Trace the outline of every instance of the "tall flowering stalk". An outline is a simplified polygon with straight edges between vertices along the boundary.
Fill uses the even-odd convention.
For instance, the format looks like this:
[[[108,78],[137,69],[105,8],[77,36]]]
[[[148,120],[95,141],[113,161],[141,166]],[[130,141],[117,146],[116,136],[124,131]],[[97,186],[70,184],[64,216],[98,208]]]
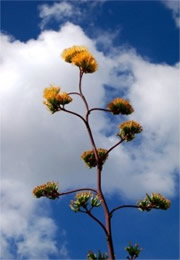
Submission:
[[[107,105],[107,108],[90,108],[82,90],[82,78],[84,74],[96,72],[98,65],[95,59],[86,47],[82,46],[74,46],[64,50],[61,57],[67,62],[79,68],[79,88],[78,92],[72,92],[68,93],[60,91],[60,87],[54,86],[52,85],[44,90],[44,103],[52,114],[56,112],[61,111],[72,114],[82,120],[88,133],[91,144],[91,150],[85,151],[82,153],[81,158],[89,169],[95,166],[96,170],[97,185],[96,189],[90,188],[81,188],[63,192],[58,191],[58,183],[54,182],[47,182],[46,184],[38,186],[33,190],[33,193],[36,198],[45,197],[55,200],[61,196],[76,193],[75,199],[70,201],[70,207],[75,213],[80,212],[86,214],[96,222],[103,229],[107,242],[108,254],[99,252],[96,254],[90,250],[87,256],[88,260],[101,259],[115,259],[112,231],[111,227],[112,217],[115,212],[123,208],[135,208],[144,211],[149,211],[153,209],[160,209],[165,210],[170,207],[170,201],[165,198],[160,194],[152,193],[150,197],[147,193],[144,200],[138,201],[136,205],[120,205],[110,210],[109,205],[108,205],[102,188],[101,181],[103,166],[107,159],[111,151],[122,143],[131,141],[143,130],[141,125],[133,120],[129,121],[126,121],[119,126],[120,131],[117,135],[119,138],[118,142],[108,149],[101,148],[97,148],[89,121],[89,117],[92,112],[97,111],[110,112],[114,115],[128,115],[134,112],[134,110],[129,101],[119,97],[116,98]],[[69,103],[73,101],[71,95],[76,95],[80,96],[85,105],[86,111],[84,117],[77,113],[66,108]],[[138,257],[142,249],[138,249],[138,243],[134,247],[130,242],[129,247],[125,248],[129,255],[127,259],[134,259]],[[92,212],[96,207],[102,207],[104,214],[104,221],[99,220]]]

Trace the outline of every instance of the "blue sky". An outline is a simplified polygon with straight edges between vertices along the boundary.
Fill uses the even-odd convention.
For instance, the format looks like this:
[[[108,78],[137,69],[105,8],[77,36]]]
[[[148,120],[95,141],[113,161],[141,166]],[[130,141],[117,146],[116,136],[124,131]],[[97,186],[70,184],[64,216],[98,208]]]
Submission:
[[[66,63],[59,56],[64,49],[73,45],[86,45],[98,60],[99,68],[96,73],[84,76],[83,87],[91,107],[96,106],[103,107],[116,96],[128,98],[136,111],[129,118],[142,123],[144,131],[132,143],[125,143],[113,151],[104,168],[103,179],[103,186],[110,208],[123,204],[135,204],[137,200],[144,198],[146,192],[160,192],[172,201],[171,208],[167,211],[141,212],[135,209],[122,209],[113,216],[113,235],[116,254],[118,259],[125,259],[127,255],[124,249],[130,241],[139,243],[143,250],[139,259],[179,259],[179,226],[178,131],[178,117],[179,49],[179,31],[180,23],[178,1],[83,1],[1,1],[1,51],[0,69],[2,77],[0,90],[2,115],[1,120],[1,207],[1,259],[85,259],[88,250],[107,252],[105,238],[99,226],[86,216],[70,211],[69,203],[73,196],[64,197],[53,202],[43,199],[37,200],[33,198],[31,192],[33,187],[51,180],[58,181],[62,191],[74,188],[95,186],[95,171],[86,169],[79,157],[84,150],[90,149],[90,144],[85,131],[79,120],[60,112],[52,116],[42,104],[42,90],[50,84],[60,85],[66,91],[76,91],[78,83],[78,70]],[[105,148],[110,147],[117,142],[117,126],[127,118],[119,116],[115,118],[102,113],[97,113],[92,116],[91,122],[97,146]],[[84,107],[76,100],[72,100],[71,109],[83,113]],[[102,218],[101,209],[97,209],[96,215]]]

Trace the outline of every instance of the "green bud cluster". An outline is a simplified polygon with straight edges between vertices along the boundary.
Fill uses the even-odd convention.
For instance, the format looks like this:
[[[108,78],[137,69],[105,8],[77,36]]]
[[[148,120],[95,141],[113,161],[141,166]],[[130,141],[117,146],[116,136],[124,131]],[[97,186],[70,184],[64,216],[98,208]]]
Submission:
[[[99,249],[98,252],[97,256],[93,251],[89,251],[88,256],[87,254],[87,259],[90,260],[103,260],[108,259],[108,257],[107,253],[101,253]]]
[[[80,211],[81,207],[87,209],[89,203],[91,206],[92,207],[99,207],[101,205],[101,201],[99,199],[97,195],[96,196],[90,192],[84,192],[76,194],[75,200],[71,200],[70,207],[75,213]]]
[[[134,247],[130,241],[129,243],[129,247],[126,247],[125,249],[129,254],[130,255],[126,258],[129,259],[133,258],[133,259],[137,258],[142,250],[142,247],[141,249],[137,248],[140,246],[137,244],[136,243]]]
[[[143,211],[150,211],[152,208],[166,210],[170,207],[170,200],[167,199],[160,194],[158,193],[152,193],[150,197],[147,193],[145,199],[138,202],[137,205],[138,205],[140,210]]]

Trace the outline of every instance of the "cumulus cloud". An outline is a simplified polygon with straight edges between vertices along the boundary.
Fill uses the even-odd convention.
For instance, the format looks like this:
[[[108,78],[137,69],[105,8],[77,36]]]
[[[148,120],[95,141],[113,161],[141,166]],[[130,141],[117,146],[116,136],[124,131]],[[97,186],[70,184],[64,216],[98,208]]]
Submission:
[[[1,212],[0,219],[1,251],[0,255],[1,259],[13,259],[15,258],[20,259],[24,258],[33,259],[49,259],[49,255],[53,255],[63,257],[67,256],[67,252],[64,252],[66,248],[64,244],[60,249],[56,243],[55,236],[58,229],[54,221],[47,213],[43,208],[39,202],[34,200],[31,195],[31,187],[27,184],[23,183],[19,180],[15,180],[5,179],[4,176],[1,180]]]
[[[99,64],[99,69],[96,73],[84,76],[83,81],[84,93],[87,97],[90,107],[104,106],[112,96],[124,94],[124,97],[129,98],[135,110],[134,115],[127,117],[138,121],[143,125],[144,131],[133,143],[124,143],[113,151],[104,167],[103,178],[103,187],[105,191],[111,193],[116,192],[125,198],[132,199],[140,198],[147,192],[162,192],[165,196],[175,196],[178,161],[178,105],[177,94],[179,65],[171,66],[164,64],[153,64],[141,57],[133,50],[112,49],[111,55],[107,56],[96,50],[96,41],[87,37],[79,26],[67,23],[57,32],[51,30],[42,32],[36,40],[30,40],[25,43],[11,39],[5,35],[1,35],[1,48],[0,67],[1,79],[0,98],[2,115],[1,119],[2,179],[5,183],[2,187],[3,198],[8,198],[10,189],[15,195],[6,205],[2,217],[4,254],[10,254],[8,239],[12,237],[18,237],[18,252],[21,256],[34,257],[30,254],[31,249],[38,257],[41,250],[41,258],[48,258],[48,252],[67,254],[66,245],[59,249],[55,242],[54,235],[56,231],[56,227],[50,216],[43,217],[37,210],[39,204],[43,208],[41,201],[37,204],[31,197],[31,191],[33,187],[50,180],[59,181],[61,190],[85,186],[94,186],[96,181],[94,170],[88,170],[80,159],[80,155],[86,150],[91,148],[85,128],[80,119],[60,112],[51,115],[42,103],[42,97],[43,89],[51,84],[59,85],[65,91],[76,91],[78,84],[78,69],[65,62],[60,58],[60,54],[64,49],[73,45],[86,45],[95,56]],[[118,141],[117,132],[117,125],[125,119],[118,116],[115,120],[101,112],[94,112],[91,116],[91,124],[98,147],[109,148]],[[67,107],[84,115],[84,106],[78,97],[73,96],[73,102]],[[15,221],[22,224],[21,230],[17,225],[12,225],[12,213],[15,217]],[[104,86],[108,86],[111,92],[106,93]],[[42,241],[41,248],[37,248],[38,240]],[[23,196],[19,196],[18,190],[22,190]],[[44,230],[44,226],[49,226],[48,230]],[[39,214],[42,221],[38,221]]]
[[[177,27],[180,27],[180,4],[179,0],[161,0],[162,3],[168,8],[172,11],[173,17]]]
[[[34,184],[45,181],[49,178],[61,180],[61,187],[77,186],[81,183],[94,183],[93,174],[83,174],[86,169],[78,157],[85,149],[90,147],[90,143],[87,139],[87,134],[80,119],[60,112],[52,115],[48,112],[41,102],[43,89],[52,83],[59,85],[66,91],[77,90],[78,82],[78,72],[76,68],[66,63],[60,58],[60,54],[63,49],[74,44],[86,45],[95,55],[100,65],[98,72],[90,75],[85,75],[83,80],[84,92],[91,106],[105,106],[106,95],[104,85],[109,85],[116,93],[126,90],[126,97],[130,98],[136,111],[131,118],[139,120],[144,127],[144,132],[142,136],[141,145],[146,147],[147,141],[151,143],[148,150],[149,156],[155,159],[158,152],[162,157],[166,154],[171,155],[165,148],[169,145],[176,149],[177,131],[171,136],[172,129],[177,129],[177,90],[178,68],[174,66],[152,64],[144,60],[134,52],[120,53],[110,57],[106,57],[95,49],[95,43],[86,36],[80,27],[67,23],[59,32],[51,31],[44,31],[37,40],[31,40],[26,43],[22,43],[18,41],[10,42],[6,36],[2,36],[2,63],[1,67],[2,75],[1,101],[2,111],[2,146],[3,150],[2,163],[4,172],[12,178],[17,176]],[[109,128],[110,118],[98,112],[91,115],[92,126],[97,140],[98,146],[103,142],[106,147],[110,146],[115,141],[112,135],[108,140],[102,133],[105,128]],[[139,157],[133,161],[131,157],[132,149],[131,144],[123,144],[124,155],[131,163],[150,164],[148,157],[143,160]],[[78,98],[74,97],[74,101],[68,107],[83,114],[84,107]],[[171,169],[172,171],[178,166],[174,163]],[[128,69],[132,74],[123,75]],[[165,161],[168,166],[176,157],[172,161]],[[140,171],[146,175],[143,167]],[[122,169],[126,172],[126,166]],[[169,171],[168,177],[172,177]],[[12,77],[7,77],[10,73]]]

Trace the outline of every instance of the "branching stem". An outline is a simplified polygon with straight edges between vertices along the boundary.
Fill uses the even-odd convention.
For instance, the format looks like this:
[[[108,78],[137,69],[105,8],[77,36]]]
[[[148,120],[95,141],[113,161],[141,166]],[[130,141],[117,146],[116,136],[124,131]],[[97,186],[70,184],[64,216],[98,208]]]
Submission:
[[[84,207],[86,211],[83,211],[79,210],[84,213],[85,213],[98,223],[103,229],[107,237],[108,234],[106,228],[102,222],[91,213],[91,210],[87,210],[89,209],[86,207]]]
[[[159,209],[155,206],[153,206],[143,207],[143,208],[137,205],[123,205],[119,206],[110,211],[111,218],[113,214],[113,213],[118,210],[124,208],[132,208],[145,209],[143,210],[148,209]]]
[[[70,194],[81,191],[91,191],[95,193],[96,193],[98,192],[94,189],[90,188],[79,188],[81,189],[76,189],[61,193],[59,193],[59,196],[67,195]]]
[[[109,153],[115,148],[119,145],[125,140],[123,139],[121,139],[121,140],[111,147],[107,152],[108,153]]]
[[[88,113],[89,115],[92,111],[96,111],[94,110],[98,111],[111,112],[110,110],[101,108],[93,108],[89,110]]]

